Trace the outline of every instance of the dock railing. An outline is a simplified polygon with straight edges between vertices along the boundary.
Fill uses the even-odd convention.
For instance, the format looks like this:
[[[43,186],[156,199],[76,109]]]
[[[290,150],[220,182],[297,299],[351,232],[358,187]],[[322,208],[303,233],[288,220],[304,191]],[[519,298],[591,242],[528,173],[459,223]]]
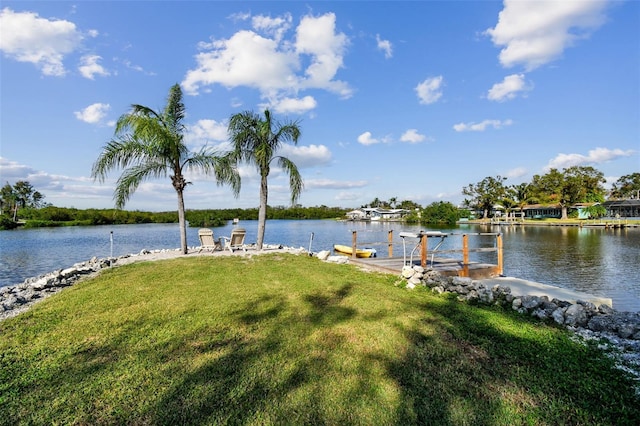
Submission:
[[[436,254],[442,254],[461,253],[462,257],[461,262],[462,270],[459,276],[469,276],[470,257],[470,253],[479,253],[496,252],[496,262],[494,270],[495,274],[502,275],[504,267],[503,262],[503,246],[502,233],[496,232],[456,233],[430,232],[421,231],[416,233],[406,232],[400,232],[399,235],[402,239],[403,253],[403,265],[413,264],[413,254],[418,250],[420,257],[420,265],[427,269],[429,256],[431,254],[431,266],[433,266]],[[394,241],[393,230],[388,230],[387,242],[358,242],[357,231],[352,232],[352,258],[356,259],[358,245],[387,245],[388,257],[393,259],[394,255],[394,245],[400,244]],[[493,244],[490,246],[478,247],[470,247],[469,236],[489,237],[493,237]],[[445,238],[452,238],[461,238],[461,248],[442,250],[440,248]],[[428,242],[429,238],[440,238],[435,247],[430,250]],[[411,250],[407,256],[407,238],[416,239],[415,245],[411,248],[413,242],[408,243]]]

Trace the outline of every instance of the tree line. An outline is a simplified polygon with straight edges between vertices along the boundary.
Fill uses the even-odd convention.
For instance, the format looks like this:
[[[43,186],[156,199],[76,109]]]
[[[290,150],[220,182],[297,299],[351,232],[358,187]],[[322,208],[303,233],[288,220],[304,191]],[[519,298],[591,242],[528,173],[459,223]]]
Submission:
[[[130,211],[119,209],[83,209],[59,207],[47,205],[39,208],[29,206],[19,209],[18,215],[25,228],[69,226],[84,226],[157,223],[178,223],[178,215],[176,211],[155,212],[137,211]],[[246,220],[256,220],[258,216],[258,208],[252,208],[242,209],[229,209],[185,210],[185,217],[190,227],[215,227],[224,226],[233,219]],[[291,207],[275,206],[267,206],[267,219],[293,219],[297,220],[316,219],[333,219],[343,217],[348,210],[343,208],[322,206],[306,207],[297,205]],[[13,221],[10,216],[5,214],[0,217],[0,229],[12,229],[18,226],[17,222]]]
[[[17,214],[19,209],[23,209],[28,207],[37,208],[44,205],[44,196],[38,191],[27,181],[18,181],[13,185],[11,185],[7,182],[0,190],[0,215],[7,215],[12,217],[13,221],[17,221]]]
[[[590,166],[574,166],[560,170],[553,168],[543,175],[534,175],[531,181],[514,185],[505,185],[507,178],[502,176],[486,177],[480,182],[470,184],[462,188],[463,194],[470,198],[465,198],[464,205],[482,212],[483,218],[487,218],[496,204],[503,207],[507,214],[515,209],[521,209],[527,205],[536,204],[560,206],[561,210],[561,219],[568,219],[568,208],[578,203],[600,203],[604,201],[606,196],[612,199],[638,198],[640,194],[640,173],[634,173],[620,177],[613,185],[611,191],[607,192],[603,185],[606,181],[602,172]],[[596,205],[590,207],[592,215],[599,216],[605,214],[603,206]]]

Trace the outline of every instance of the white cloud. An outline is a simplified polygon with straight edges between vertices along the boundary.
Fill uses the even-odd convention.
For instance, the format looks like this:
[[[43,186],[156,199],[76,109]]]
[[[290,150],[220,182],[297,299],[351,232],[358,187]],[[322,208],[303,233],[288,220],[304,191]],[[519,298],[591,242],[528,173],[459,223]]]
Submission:
[[[608,2],[604,0],[574,1],[504,0],[504,8],[499,15],[498,22],[494,28],[487,29],[484,33],[490,36],[494,44],[502,49],[499,55],[499,60],[504,67],[511,67],[521,64],[529,71],[552,61],[560,57],[565,49],[574,45],[577,40],[588,38],[590,34],[605,22],[604,11]]]
[[[20,62],[27,62],[36,65],[44,75],[53,76],[63,76],[66,72],[63,63],[64,57],[77,49],[80,45],[82,36],[74,23],[64,20],[49,20],[41,17],[37,14],[32,12],[15,12],[8,8],[4,8],[0,13],[0,26],[2,30],[2,37],[0,37],[0,49],[9,57]]]
[[[384,40],[380,38],[379,34],[376,34],[376,38],[377,44],[378,49],[383,51],[385,55],[385,59],[386,57],[388,59],[392,57],[392,45],[390,41],[388,40]]]
[[[484,120],[479,123],[472,123],[474,122],[466,123],[459,123],[454,125],[453,129],[458,132],[471,131],[485,131],[489,126],[495,129],[499,129],[505,126],[513,125],[513,121],[509,119],[503,121],[499,120]]]
[[[524,74],[512,74],[504,78],[503,82],[494,84],[488,92],[487,97],[490,100],[500,102],[513,99],[520,93],[524,93],[533,89],[533,85],[531,83],[527,84]]]
[[[73,112],[77,119],[83,121],[87,123],[94,124],[100,123],[110,109],[111,108],[109,104],[99,103],[95,103],[90,105],[82,110]]]
[[[404,132],[400,138],[401,143],[402,142],[415,143],[423,142],[426,138],[426,136],[418,133],[416,129],[408,129],[408,130]]]
[[[322,88],[338,94],[345,98],[351,96],[351,90],[346,83],[333,79],[343,64],[343,57],[349,41],[344,33],[337,33],[335,28],[336,18],[335,13],[328,13],[319,17],[307,16],[303,17],[297,29],[295,47],[297,55],[311,55],[311,63],[305,71],[307,79],[302,82],[303,87],[314,88]]]
[[[203,87],[215,84],[220,84],[230,88],[241,86],[247,86],[256,88],[267,94],[271,91],[289,89],[294,87],[297,83],[297,78],[293,72],[297,66],[297,58],[290,52],[278,51],[278,45],[274,40],[263,37],[251,31],[244,31],[236,32],[230,39],[214,41],[210,44],[202,45],[205,50],[195,56],[198,65],[196,69],[188,71],[182,83],[186,93],[195,94]]]
[[[311,96],[306,96],[302,98],[286,98],[280,99],[274,102],[271,106],[274,111],[278,113],[292,113],[301,114],[308,111],[316,108],[317,104],[316,100]]]
[[[548,170],[552,168],[559,169],[588,164],[598,164],[610,161],[620,157],[627,157],[632,155],[636,152],[632,150],[628,150],[601,148],[600,147],[589,151],[587,155],[574,153],[570,154],[559,153],[556,157],[549,161],[548,165],[543,169]]]
[[[378,139],[373,138],[371,132],[367,131],[358,136],[357,141],[361,144],[366,146],[376,144],[380,142]]]
[[[78,68],[82,76],[88,79],[94,80],[95,75],[105,76],[109,76],[110,74],[103,66],[98,63],[102,58],[97,55],[86,55],[81,58],[81,64]]]
[[[295,40],[284,38],[291,24],[291,18],[288,14],[281,18],[257,17],[252,20],[254,30],[240,30],[227,39],[214,40],[208,43],[200,43],[201,52],[196,55],[197,68],[188,71],[182,83],[185,92],[194,95],[214,84],[220,84],[229,88],[244,86],[258,89],[262,97],[277,103],[277,99],[287,99],[305,89],[324,89],[338,94],[343,97],[349,97],[352,91],[346,83],[334,79],[338,70],[343,66],[343,56],[349,39],[343,34],[335,32],[335,14],[329,13],[318,17],[304,16],[296,29]],[[303,103],[296,106],[309,108],[311,98],[303,97]],[[308,63],[307,69],[302,69],[302,63]]]
[[[3,179],[2,185],[4,185],[4,181],[6,180],[13,184],[18,180],[23,180],[36,171],[25,165],[0,157],[0,171]]]
[[[522,167],[518,167],[507,171],[504,175],[506,177],[512,179],[518,178],[523,176],[527,174],[527,169]]]
[[[336,201],[354,201],[360,199],[361,195],[360,193],[346,191],[342,191],[336,195],[335,198]]]
[[[227,128],[227,124],[225,123],[210,119],[203,119],[198,121],[193,125],[188,126],[187,131],[185,134],[185,142],[192,150],[197,150],[213,142],[217,145],[213,148],[220,151],[229,149],[226,142],[228,137]]]
[[[145,75],[154,76],[156,75],[156,73],[152,71],[146,71],[142,66],[134,64],[130,60],[126,59],[114,58],[114,61],[118,61],[122,63],[126,68],[145,74]]]
[[[326,146],[322,145],[297,146],[284,144],[278,154],[286,157],[293,161],[298,168],[316,167],[330,163],[332,156],[331,151]]]
[[[442,91],[441,90],[443,82],[443,76],[438,76],[436,77],[428,78],[422,82],[417,85],[415,89],[418,95],[421,104],[430,104],[434,103],[439,100],[442,95]]]
[[[290,29],[292,21],[292,17],[290,13],[288,13],[281,17],[273,18],[261,15],[252,17],[252,26],[257,31],[266,33],[274,36],[275,40],[279,42],[283,37],[286,32]]]
[[[305,181],[305,189],[341,189],[360,188],[369,184],[366,180],[352,181],[340,181],[328,179],[310,179]]]
[[[113,194],[113,188],[94,184],[92,179],[88,177],[74,177],[62,175],[54,175],[35,169],[30,166],[26,165],[0,157],[0,175],[2,175],[3,183],[8,182],[12,184],[20,180],[27,181],[38,191],[45,195],[44,202],[49,202],[59,206],[69,206],[69,199],[76,200],[102,197],[104,202],[109,202]]]

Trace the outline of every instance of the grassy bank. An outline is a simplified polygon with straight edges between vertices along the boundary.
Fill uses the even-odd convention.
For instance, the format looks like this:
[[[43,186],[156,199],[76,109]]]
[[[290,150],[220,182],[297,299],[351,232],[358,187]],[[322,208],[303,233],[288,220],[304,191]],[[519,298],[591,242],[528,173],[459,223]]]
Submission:
[[[566,332],[498,309],[474,307],[423,291],[408,291],[394,286],[397,277],[363,272],[351,266],[328,264],[303,256],[276,254],[252,257],[199,257],[133,264],[110,270],[95,279],[79,284],[39,304],[26,313],[0,323],[0,424],[370,424],[505,425],[530,424],[639,424],[640,402],[634,395],[631,381],[597,350],[573,343]]]

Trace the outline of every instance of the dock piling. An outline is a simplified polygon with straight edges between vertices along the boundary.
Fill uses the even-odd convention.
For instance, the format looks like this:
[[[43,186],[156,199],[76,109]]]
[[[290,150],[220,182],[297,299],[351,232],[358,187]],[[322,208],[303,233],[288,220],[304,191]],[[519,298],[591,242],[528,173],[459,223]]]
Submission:
[[[352,259],[356,259],[357,257],[357,231],[353,230],[355,231],[352,231]]]

